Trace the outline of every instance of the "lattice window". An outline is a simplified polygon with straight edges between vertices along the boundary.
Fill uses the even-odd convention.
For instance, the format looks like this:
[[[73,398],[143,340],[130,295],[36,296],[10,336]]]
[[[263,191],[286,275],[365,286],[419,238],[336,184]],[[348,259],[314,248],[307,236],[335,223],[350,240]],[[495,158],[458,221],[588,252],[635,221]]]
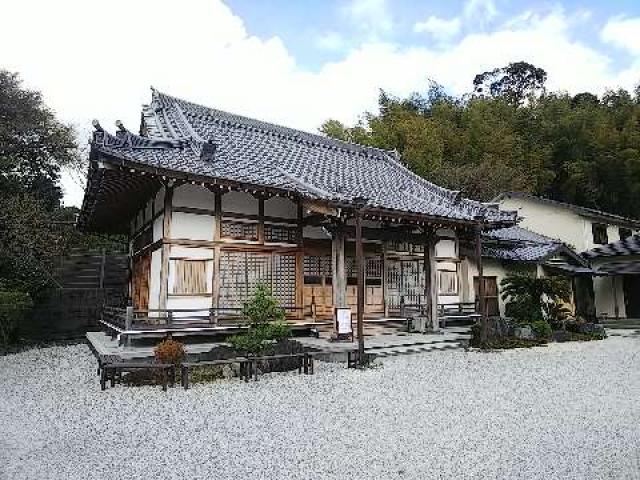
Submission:
[[[265,241],[270,242],[283,243],[287,243],[294,244],[298,242],[298,231],[297,227],[277,225],[265,224],[264,229]]]
[[[294,255],[284,255],[274,254],[273,257],[272,293],[278,300],[283,307],[291,307],[295,306],[296,294],[296,270],[295,272],[296,259]]]
[[[304,256],[304,276],[332,276],[331,256]]]
[[[188,295],[207,294],[207,260],[174,260],[175,270],[173,288],[173,293],[176,294]]]
[[[250,240],[254,241],[258,239],[258,233],[257,224],[253,223],[247,223],[224,220],[221,223],[221,237],[245,240]]]
[[[255,252],[238,252],[222,251],[220,261],[220,307],[242,307],[244,303],[250,299],[259,283],[267,285],[283,307],[290,307],[295,306],[296,284],[295,255],[285,255]]]
[[[365,275],[367,279],[374,278],[382,278],[382,259],[379,257],[370,257],[366,258],[366,262]]]

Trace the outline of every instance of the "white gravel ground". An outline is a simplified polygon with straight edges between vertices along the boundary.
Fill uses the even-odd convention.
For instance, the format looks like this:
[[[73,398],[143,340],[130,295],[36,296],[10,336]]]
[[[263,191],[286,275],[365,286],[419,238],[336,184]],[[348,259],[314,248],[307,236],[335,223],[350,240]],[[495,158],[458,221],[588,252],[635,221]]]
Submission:
[[[95,361],[86,346],[59,347],[28,351],[0,359],[0,479],[189,479],[193,478],[222,479],[428,479],[585,479],[640,478],[640,338],[611,338],[602,342],[554,345],[550,347],[494,353],[445,352],[385,359],[382,368],[353,372],[340,365],[319,364],[316,375],[276,374],[247,385],[236,380],[196,386],[190,390],[172,389],[166,394],[154,387],[117,387],[101,393],[95,373]]]

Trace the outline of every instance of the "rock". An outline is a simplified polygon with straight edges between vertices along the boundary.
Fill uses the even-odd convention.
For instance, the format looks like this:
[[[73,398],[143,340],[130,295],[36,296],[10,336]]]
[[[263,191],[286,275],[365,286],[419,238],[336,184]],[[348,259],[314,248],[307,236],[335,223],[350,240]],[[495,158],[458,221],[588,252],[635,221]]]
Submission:
[[[222,369],[222,375],[225,379],[229,379],[234,377],[235,375],[235,373],[233,369],[228,365],[224,365]]]
[[[558,330],[553,332],[552,337],[553,341],[558,342],[563,342],[570,341],[571,339],[571,333],[563,330]]]
[[[535,335],[531,327],[531,326],[526,325],[524,326],[519,326],[514,328],[514,336],[517,338],[522,339],[526,339],[531,340],[535,338]]]

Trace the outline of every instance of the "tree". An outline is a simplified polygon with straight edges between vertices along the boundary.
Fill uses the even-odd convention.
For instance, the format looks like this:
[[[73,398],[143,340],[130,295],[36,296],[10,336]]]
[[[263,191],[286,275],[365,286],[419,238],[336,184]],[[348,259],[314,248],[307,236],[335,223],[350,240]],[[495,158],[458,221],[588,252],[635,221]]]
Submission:
[[[52,273],[54,258],[62,253],[67,236],[51,227],[54,219],[60,211],[61,190],[59,184],[60,167],[79,161],[73,130],[59,122],[43,102],[40,93],[24,89],[17,74],[0,70],[0,154],[0,290],[12,290],[28,292],[35,297],[41,289],[54,284]]]
[[[40,93],[23,88],[19,75],[0,69],[0,147],[0,191],[4,196],[28,193],[34,195],[49,210],[59,205],[62,195],[59,185],[59,174],[61,166],[79,161],[73,129],[58,122],[51,110],[44,104]]]
[[[534,276],[521,274],[507,277],[501,281],[502,293],[502,298],[507,302],[505,306],[505,313],[507,317],[511,317],[522,323],[530,323],[547,320],[552,312],[556,312],[558,304],[570,301],[571,297],[571,286],[565,277],[546,277],[538,278]]]
[[[529,96],[538,93],[543,90],[547,77],[546,71],[531,64],[523,61],[511,63],[504,67],[497,68],[476,75],[473,81],[474,89],[475,93],[481,95],[487,94],[493,97],[502,97],[510,104],[518,106]]]

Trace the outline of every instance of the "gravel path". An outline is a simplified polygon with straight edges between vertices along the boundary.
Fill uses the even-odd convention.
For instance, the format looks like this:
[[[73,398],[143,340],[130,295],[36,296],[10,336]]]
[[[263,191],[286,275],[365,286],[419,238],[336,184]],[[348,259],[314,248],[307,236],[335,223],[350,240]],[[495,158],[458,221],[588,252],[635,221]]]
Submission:
[[[34,350],[0,358],[0,479],[192,479],[343,479],[347,478],[398,479],[591,479],[640,478],[640,338],[611,338],[602,342],[578,343],[498,353],[446,352],[385,359],[382,367],[362,372],[346,370],[344,365],[319,364],[316,375],[276,374],[247,385],[236,380],[196,386],[192,390],[172,389],[166,394],[154,387],[119,387],[100,392],[94,359],[85,345]]]

